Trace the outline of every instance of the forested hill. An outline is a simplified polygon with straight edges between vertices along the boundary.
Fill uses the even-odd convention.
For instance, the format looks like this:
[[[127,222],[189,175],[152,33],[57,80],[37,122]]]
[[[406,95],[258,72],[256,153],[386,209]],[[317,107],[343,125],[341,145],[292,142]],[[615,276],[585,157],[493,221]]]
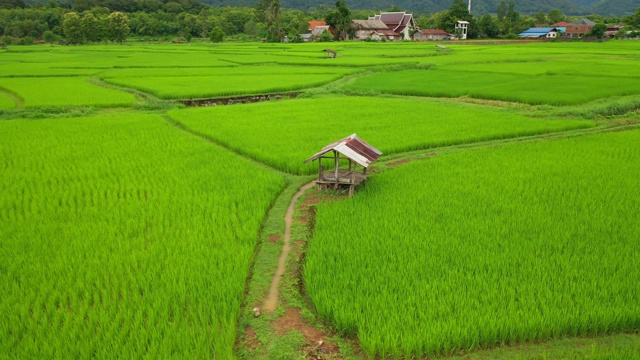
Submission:
[[[637,0],[515,0],[516,10],[524,14],[534,14],[541,10],[559,9],[568,15],[582,15],[594,13],[604,16],[616,15],[621,16],[632,14],[640,5]],[[381,10],[390,8],[394,5],[411,12],[431,13],[446,10],[450,7],[452,1],[442,0],[347,0],[349,7],[356,9],[372,9]],[[335,0],[281,0],[282,7],[300,9],[304,10],[314,8],[323,5],[333,7]],[[477,15],[487,13],[495,13],[500,0],[472,0],[472,12]],[[212,6],[253,6],[258,0],[198,0]]]

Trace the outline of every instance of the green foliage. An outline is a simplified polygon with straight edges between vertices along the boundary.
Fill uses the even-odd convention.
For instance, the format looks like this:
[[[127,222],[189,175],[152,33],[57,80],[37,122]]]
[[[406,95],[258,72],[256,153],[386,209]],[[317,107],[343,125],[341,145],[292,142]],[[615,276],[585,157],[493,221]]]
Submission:
[[[553,338],[605,334],[621,331],[635,331],[640,325],[639,251],[640,225],[634,218],[640,210],[640,189],[635,185],[640,174],[640,132],[636,130],[555,141],[499,147],[439,156],[370,177],[366,186],[348,201],[323,204],[317,207],[314,239],[309,243],[304,274],[305,288],[321,317],[333,323],[341,334],[357,337],[364,352],[373,358],[376,353],[382,358],[421,358],[425,355],[449,354],[517,343],[542,341]]]
[[[163,357],[229,359],[233,357],[236,322],[261,222],[271,203],[284,185],[283,177],[255,165],[221,148],[173,128],[157,115],[121,113],[112,116],[30,121],[22,120],[0,121],[0,187],[7,193],[0,198],[0,262],[3,266],[0,282],[3,292],[0,308],[0,350],[17,358],[122,358]]]
[[[325,30],[321,33],[321,34],[318,40],[318,41],[323,42],[330,42],[334,40],[334,38],[329,31]]]
[[[84,35],[82,31],[82,26],[80,16],[75,12],[70,12],[65,14],[62,26],[63,26],[64,34],[66,39],[68,43],[73,44],[81,44],[84,39]]]
[[[301,163],[327,144],[356,132],[387,155],[397,153],[434,147],[527,135],[539,134],[594,126],[592,122],[578,121],[533,120],[524,116],[479,106],[432,102],[418,100],[357,97],[334,97],[328,98],[285,101],[276,103],[263,103],[243,105],[240,109],[225,107],[188,109],[170,111],[169,115],[184,126],[213,138],[238,152],[267,163],[281,170],[296,174],[312,174],[317,171],[317,165]]]
[[[635,13],[625,18],[624,21],[629,25],[640,29],[640,7],[638,7],[638,8],[635,12]]]
[[[220,43],[224,41],[224,37],[225,35],[223,30],[220,26],[216,26],[211,32],[209,37],[210,41],[214,42],[215,43]]]
[[[593,26],[591,31],[589,35],[600,39],[604,37],[607,28],[606,24],[602,23],[598,23]]]
[[[108,28],[109,40],[116,42],[121,43],[125,40],[130,31],[129,25],[129,21],[128,17],[125,13],[119,12],[114,12],[109,15],[107,19],[108,23]]]
[[[561,10],[557,9],[553,9],[548,11],[548,16],[550,24],[554,24],[562,21],[565,20],[565,16],[563,12]]]
[[[336,10],[328,14],[325,18],[326,23],[331,26],[334,30],[334,40],[344,40],[348,36],[351,31],[351,21],[352,17],[351,12],[345,0],[337,0],[335,4]]]
[[[51,44],[52,44],[59,41],[59,37],[51,31],[45,31],[43,35],[43,40],[48,43]]]
[[[498,25],[494,21],[491,15],[486,14],[481,17],[478,26],[479,37],[485,37],[494,38],[498,36],[500,31]]]
[[[18,45],[33,45],[35,40],[33,37],[29,36],[24,36],[18,43]]]

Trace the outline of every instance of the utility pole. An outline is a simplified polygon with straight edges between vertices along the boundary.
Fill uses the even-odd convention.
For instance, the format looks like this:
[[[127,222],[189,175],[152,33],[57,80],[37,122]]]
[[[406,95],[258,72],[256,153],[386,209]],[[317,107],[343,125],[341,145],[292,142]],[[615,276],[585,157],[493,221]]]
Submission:
[[[471,13],[471,0],[469,0],[468,5],[468,11],[470,15]]]

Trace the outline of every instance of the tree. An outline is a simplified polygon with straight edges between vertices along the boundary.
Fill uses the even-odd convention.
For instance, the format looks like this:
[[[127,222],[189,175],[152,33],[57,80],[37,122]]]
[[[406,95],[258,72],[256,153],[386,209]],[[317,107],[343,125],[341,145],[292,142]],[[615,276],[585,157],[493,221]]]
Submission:
[[[480,19],[479,24],[479,30],[480,36],[485,37],[494,38],[499,35],[499,28],[497,24],[493,20],[492,16],[488,14],[484,14]]]
[[[453,22],[458,21],[470,21],[472,17],[468,10],[467,4],[462,0],[453,0],[452,4],[449,10],[449,14],[450,18]]]
[[[20,9],[25,8],[25,4],[24,0],[3,0],[1,1],[0,2],[0,9],[13,9],[15,8]]]
[[[562,21],[566,18],[564,14],[561,10],[557,9],[553,9],[548,11],[548,17],[551,24],[554,24]]]
[[[393,6],[386,11],[388,12],[402,12],[402,11],[398,6],[394,4],[395,5],[391,5]]]
[[[332,27],[335,31],[334,36],[336,40],[345,39],[348,35],[351,29],[351,12],[347,5],[345,0],[338,0],[335,4],[337,10],[334,11],[328,14],[325,18],[326,23]]]
[[[546,24],[547,22],[547,20],[545,12],[542,10],[540,10],[535,16],[535,23],[538,24]]]
[[[280,42],[281,38],[280,21],[280,0],[271,0],[271,1],[267,9],[267,40],[270,42]]]
[[[320,36],[319,41],[322,42],[329,42],[333,41],[333,36],[326,30],[324,30]]]
[[[46,43],[53,44],[53,43],[58,41],[58,36],[56,35],[51,31],[48,30],[43,33],[43,39]]]
[[[184,12],[179,14],[177,18],[177,22],[179,27],[179,34],[184,37],[187,42],[190,42],[196,30],[198,19],[195,15]]]
[[[65,14],[63,18],[63,32],[66,39],[68,43],[75,44],[79,44],[83,42],[84,36],[82,29],[81,20],[77,12],[70,12]]]
[[[601,39],[604,37],[607,29],[607,26],[603,23],[598,23],[593,26],[591,31],[589,35]]]
[[[640,8],[638,8],[635,13],[625,18],[624,17],[624,22],[625,22],[629,25],[637,28],[640,27]]]
[[[81,19],[81,27],[83,35],[85,40],[92,42],[101,41],[102,37],[99,20],[94,16],[92,12],[86,11]]]
[[[506,19],[513,25],[518,22],[520,15],[515,9],[515,3],[511,0],[510,0],[508,4],[508,9],[506,15]]]
[[[216,26],[210,33],[209,39],[213,42],[218,43],[223,42],[224,40],[224,36],[225,34],[223,30],[220,26]]]
[[[497,17],[499,22],[502,22],[504,19],[506,15],[507,11],[507,5],[505,0],[501,0],[501,1],[497,8]]]
[[[108,28],[109,40],[120,43],[121,44],[126,38],[130,31],[129,20],[126,14],[121,12],[114,12],[107,17]]]

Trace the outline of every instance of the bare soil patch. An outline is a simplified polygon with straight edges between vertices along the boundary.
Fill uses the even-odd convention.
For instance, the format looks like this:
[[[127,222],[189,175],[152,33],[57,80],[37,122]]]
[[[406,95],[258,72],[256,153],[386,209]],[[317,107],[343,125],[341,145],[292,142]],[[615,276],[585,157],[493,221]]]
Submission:
[[[281,237],[281,235],[279,234],[274,234],[267,237],[267,241],[269,241],[271,243],[276,243]]]
[[[307,343],[304,348],[306,354],[312,359],[335,359],[339,351],[339,347],[334,343],[327,341],[325,332],[307,324],[305,320],[302,318],[300,309],[296,308],[287,308],[284,315],[277,320],[274,324],[275,331],[280,337],[292,330],[297,330],[303,335]]]
[[[259,342],[258,342],[256,334],[254,330],[251,326],[249,326],[245,328],[243,341],[247,348],[251,351],[253,351],[259,347]]]

